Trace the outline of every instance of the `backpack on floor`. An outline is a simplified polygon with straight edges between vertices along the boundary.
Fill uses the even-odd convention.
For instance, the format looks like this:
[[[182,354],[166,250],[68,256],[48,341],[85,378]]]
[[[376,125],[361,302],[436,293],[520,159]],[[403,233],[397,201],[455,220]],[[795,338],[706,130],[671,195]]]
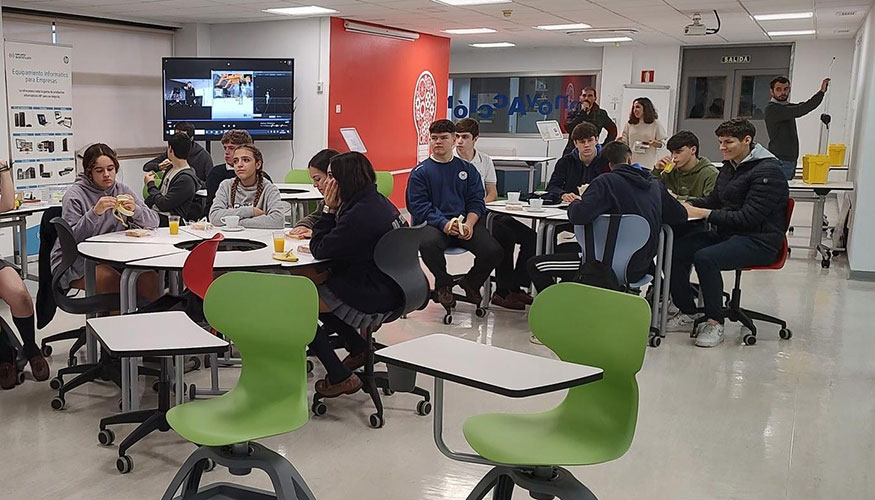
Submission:
[[[616,291],[624,291],[612,268],[612,264],[622,215],[611,214],[602,260],[596,260],[593,225],[588,223],[584,228],[585,234],[585,256],[574,278],[575,282]]]

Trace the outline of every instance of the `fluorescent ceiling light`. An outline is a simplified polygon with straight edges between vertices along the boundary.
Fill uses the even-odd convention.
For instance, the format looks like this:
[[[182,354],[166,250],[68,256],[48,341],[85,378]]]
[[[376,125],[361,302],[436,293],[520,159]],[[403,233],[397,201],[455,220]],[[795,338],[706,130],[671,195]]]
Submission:
[[[264,9],[263,12],[292,16],[312,16],[336,14],[339,11],[331,9],[317,6],[303,6],[301,7],[276,8]]]
[[[459,35],[465,35],[482,34],[495,33],[496,30],[489,28],[468,28],[466,29],[450,29],[442,30],[442,32],[450,34]]]
[[[433,1],[444,4],[454,6],[469,6],[490,4],[511,3],[512,0],[433,0]]]
[[[569,30],[588,29],[592,27],[588,24],[582,23],[577,23],[575,24],[546,25],[537,26],[533,27],[536,29],[552,31],[555,30]]]
[[[810,35],[814,35],[817,31],[812,29],[813,30],[801,30],[779,31],[772,31],[768,32],[768,36],[791,36]]]
[[[492,43],[478,43],[470,44],[470,46],[480,48],[495,48],[514,47],[515,44],[508,42],[494,42]]]
[[[796,13],[770,14],[753,15],[754,19],[758,21],[787,20],[798,19],[807,19],[813,17],[813,12],[800,12]]]
[[[632,38],[628,37],[606,37],[602,38],[588,38],[584,40],[592,43],[612,43],[625,42],[632,41]]]

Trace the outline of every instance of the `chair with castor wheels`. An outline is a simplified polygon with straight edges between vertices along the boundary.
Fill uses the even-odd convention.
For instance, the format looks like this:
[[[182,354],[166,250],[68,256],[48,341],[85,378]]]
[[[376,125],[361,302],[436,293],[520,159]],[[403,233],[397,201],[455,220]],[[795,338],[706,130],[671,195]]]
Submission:
[[[162,496],[163,500],[178,498],[296,498],[302,500],[315,500],[313,493],[291,463],[279,454],[253,441],[297,430],[308,421],[306,377],[306,346],[312,341],[316,330],[319,302],[315,285],[305,277],[244,272],[230,272],[216,279],[206,294],[204,312],[210,324],[235,342],[244,360],[237,385],[225,394],[211,399],[188,402],[170,409],[166,414],[167,422],[180,436],[200,446],[181,467]],[[253,468],[262,470],[268,475],[274,488],[273,493],[228,483],[216,483],[201,488],[202,473],[214,463],[226,467],[232,475],[247,475]],[[181,487],[181,496],[175,496]]]
[[[0,335],[6,335],[8,339],[9,345],[5,347],[3,343],[0,343],[0,349],[11,347],[15,353],[15,358],[14,363],[16,371],[17,369],[16,383],[20,385],[24,382],[25,378],[24,370],[27,365],[28,361],[23,352],[23,345],[9,325],[1,316],[0,318]]]
[[[466,295],[453,291],[453,296],[456,302],[460,302],[470,304],[475,306],[475,315],[479,318],[485,317],[489,308],[489,301],[492,295],[491,284],[491,279],[487,279],[481,287],[481,292],[483,299],[478,303],[469,299]],[[448,325],[452,323],[455,307],[450,307],[442,305],[446,311],[442,321],[444,325]],[[456,255],[463,255],[469,251],[458,247],[450,247],[445,250],[445,255],[451,256]],[[452,275],[453,281],[453,289],[457,288],[459,280],[465,275]],[[434,302],[439,303],[437,297],[437,290],[431,292],[431,298]]]
[[[599,367],[604,370],[603,380],[570,389],[562,402],[550,411],[533,414],[487,414],[471,417],[463,425],[464,438],[477,454],[494,464],[494,468],[479,482],[467,499],[481,500],[491,491],[495,500],[511,500],[515,486],[526,490],[535,499],[596,499],[595,495],[564,467],[601,464],[622,457],[631,445],[636,428],[638,409],[638,390],[636,375],[642,367],[650,321],[650,312],[646,299],[633,295],[565,281],[548,288],[538,295],[530,309],[529,322],[533,333],[563,361]]]

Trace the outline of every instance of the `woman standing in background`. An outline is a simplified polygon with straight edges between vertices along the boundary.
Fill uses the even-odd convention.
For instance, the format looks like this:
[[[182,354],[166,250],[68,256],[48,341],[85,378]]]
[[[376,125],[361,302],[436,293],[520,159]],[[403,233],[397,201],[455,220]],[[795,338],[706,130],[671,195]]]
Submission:
[[[651,100],[645,97],[640,97],[634,100],[629,118],[617,140],[626,143],[632,151],[632,161],[644,166],[649,169],[657,162],[657,150],[663,147],[666,136],[666,131],[658,119],[658,115]]]

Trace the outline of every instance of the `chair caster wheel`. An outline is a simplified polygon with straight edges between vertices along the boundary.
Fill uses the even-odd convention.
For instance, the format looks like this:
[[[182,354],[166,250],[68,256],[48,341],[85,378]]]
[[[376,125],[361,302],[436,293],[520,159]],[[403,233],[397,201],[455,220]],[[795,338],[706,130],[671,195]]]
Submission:
[[[750,334],[746,334],[742,339],[745,346],[746,345],[751,346],[756,344],[756,338],[754,335]]]
[[[190,384],[188,392],[190,402],[196,398],[196,385],[194,384]]]
[[[201,360],[199,357],[195,356],[190,356],[189,361],[192,365],[192,369],[195,370],[199,370],[201,366]]]
[[[215,469],[216,465],[216,462],[212,459],[206,459],[204,465],[203,469],[204,471],[205,472],[209,472]]]
[[[657,335],[656,335],[649,337],[649,345],[654,348],[659,347],[661,344],[661,337]]]
[[[387,387],[382,389],[382,393],[386,396],[392,396],[395,392],[395,391]]]
[[[782,328],[779,332],[779,334],[780,338],[786,340],[792,338],[792,331],[788,328]]]
[[[55,410],[63,410],[65,406],[65,400],[63,397],[57,396],[51,400],[51,407]]]
[[[485,317],[487,313],[486,309],[481,307],[478,307],[475,311],[475,315],[480,318]]]
[[[126,474],[132,471],[133,467],[133,461],[130,456],[125,455],[118,457],[116,463],[116,467],[119,472],[123,474]]]
[[[452,321],[453,318],[451,314],[446,314],[443,318],[443,324],[448,325],[449,325],[453,322]]]
[[[417,403],[416,411],[418,415],[422,416],[426,416],[430,414],[432,408],[432,404],[428,401],[423,400]]]
[[[153,392],[159,392],[160,387],[160,383],[159,381],[155,381],[154,383],[153,381],[152,388]]]
[[[827,259],[823,259],[821,262],[821,267],[825,269],[831,268],[830,267],[830,260]]]
[[[369,419],[370,425],[374,428],[378,429],[383,427],[384,423],[384,418],[380,415],[375,413],[370,415]]]
[[[109,446],[114,442],[115,436],[114,432],[110,429],[99,430],[98,436],[98,440],[101,445],[105,446]]]
[[[25,379],[25,373],[23,372],[18,372],[16,376],[16,381],[18,385],[20,385],[24,383]]]
[[[53,348],[49,345],[47,344],[41,348],[41,354],[45,357],[50,357],[53,351]]]
[[[315,416],[320,416],[324,415],[327,411],[327,407],[322,401],[314,402],[311,408],[312,411]]]
[[[315,367],[315,366],[312,360],[308,359],[306,361],[306,373],[310,374],[311,373],[312,373]]]

